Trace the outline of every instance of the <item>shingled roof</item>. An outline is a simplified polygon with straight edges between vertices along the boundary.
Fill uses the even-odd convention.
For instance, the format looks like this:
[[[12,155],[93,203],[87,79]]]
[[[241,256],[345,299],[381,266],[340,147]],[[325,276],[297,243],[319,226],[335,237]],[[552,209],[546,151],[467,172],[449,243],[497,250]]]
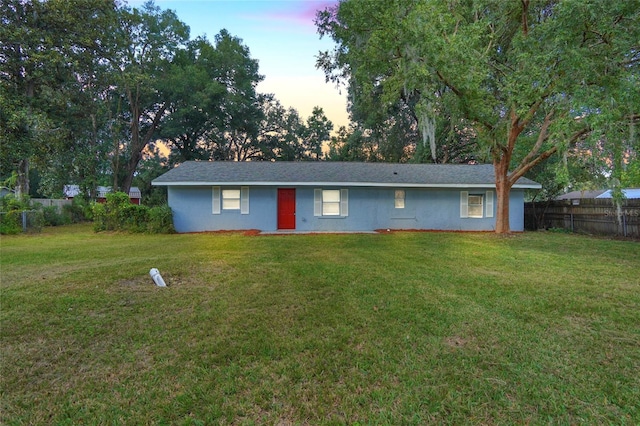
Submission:
[[[480,187],[495,186],[494,169],[492,165],[416,164],[340,162],[205,162],[192,161],[184,163],[155,179],[152,183],[157,186],[198,186],[221,185],[272,186],[294,185],[299,186],[349,186],[372,187],[400,186],[411,187]],[[540,184],[522,177],[513,188],[540,188]]]

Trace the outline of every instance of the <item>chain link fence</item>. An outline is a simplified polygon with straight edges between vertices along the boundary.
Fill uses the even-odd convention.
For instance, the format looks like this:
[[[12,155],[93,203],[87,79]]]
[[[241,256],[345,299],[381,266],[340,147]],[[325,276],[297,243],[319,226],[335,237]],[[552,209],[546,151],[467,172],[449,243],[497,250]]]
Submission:
[[[40,232],[44,224],[44,216],[42,210],[13,210],[15,211],[4,212],[0,212],[0,233],[5,234],[15,234],[23,232]]]

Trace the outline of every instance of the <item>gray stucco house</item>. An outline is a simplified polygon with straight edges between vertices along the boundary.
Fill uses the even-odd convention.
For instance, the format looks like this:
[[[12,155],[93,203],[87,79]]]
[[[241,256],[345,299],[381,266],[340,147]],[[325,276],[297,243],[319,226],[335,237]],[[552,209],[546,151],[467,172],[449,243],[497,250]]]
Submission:
[[[339,232],[396,229],[488,231],[495,230],[495,183],[493,165],[391,164],[383,163],[309,162],[186,162],[154,180],[152,185],[168,187],[168,203],[173,211],[175,228],[179,232],[256,229],[263,231]],[[524,190],[529,188],[538,189],[542,186],[523,177],[513,187],[510,195],[510,222],[512,231],[522,231],[524,227]]]

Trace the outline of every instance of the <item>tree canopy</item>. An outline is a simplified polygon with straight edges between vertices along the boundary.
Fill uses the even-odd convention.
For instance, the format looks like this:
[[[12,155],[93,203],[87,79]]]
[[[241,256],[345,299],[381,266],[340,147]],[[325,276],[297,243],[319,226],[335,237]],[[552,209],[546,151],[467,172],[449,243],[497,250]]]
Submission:
[[[164,10],[150,1],[138,8],[110,0],[82,0],[71,2],[63,0],[8,0],[0,2],[0,169],[0,179],[15,174],[18,192],[28,194],[30,165],[41,178],[41,193],[59,196],[64,184],[75,183],[90,192],[100,183],[127,192],[135,179],[146,187],[154,174],[163,171],[154,162],[177,163],[188,160],[237,160],[319,159],[322,155],[320,144],[328,140],[332,127],[321,108],[316,108],[305,124],[294,109],[282,107],[272,94],[258,93],[257,85],[264,77],[259,73],[258,64],[242,40],[223,29],[210,41],[203,36],[190,40],[188,27],[170,10]],[[164,142],[170,150],[169,160],[161,157],[158,142]]]
[[[564,151],[578,142],[590,141],[591,146],[613,145],[618,159],[623,155],[620,146],[637,137],[631,128],[638,119],[640,96],[638,68],[640,61],[640,8],[637,1],[616,0],[608,2],[576,0],[558,1],[552,0],[508,2],[491,0],[461,1],[426,0],[411,2],[399,0],[343,0],[336,6],[319,13],[317,23],[320,33],[332,37],[337,43],[335,50],[320,54],[318,65],[324,69],[328,79],[348,83],[352,96],[364,103],[378,95],[382,106],[391,105],[406,97],[418,97],[414,111],[427,134],[436,115],[445,114],[455,122],[462,121],[473,130],[479,144],[478,151],[494,164],[498,199],[496,232],[509,232],[509,192],[513,184],[528,171],[559,151]]]
[[[42,170],[47,168],[54,152],[68,152],[78,148],[69,142],[71,134],[81,138],[78,123],[96,114],[95,108],[86,108],[87,94],[93,90],[96,75],[94,71],[100,65],[96,58],[103,57],[105,44],[101,42],[102,30],[115,22],[115,5],[112,1],[96,0],[84,0],[76,2],[56,1],[29,1],[7,0],[0,3],[0,142],[2,146],[0,161],[3,176],[9,171],[17,172],[17,192],[27,194],[29,190],[28,177],[30,162],[34,161]]]

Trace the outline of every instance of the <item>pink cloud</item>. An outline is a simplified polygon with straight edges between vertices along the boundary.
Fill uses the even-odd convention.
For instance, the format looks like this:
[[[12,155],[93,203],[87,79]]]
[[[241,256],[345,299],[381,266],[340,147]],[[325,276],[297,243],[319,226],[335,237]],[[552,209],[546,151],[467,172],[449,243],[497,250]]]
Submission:
[[[306,22],[313,22],[315,18],[318,11],[322,10],[335,5],[339,2],[336,0],[321,0],[323,1],[308,2],[304,2],[304,9],[299,11],[298,15],[299,19],[303,20]]]
[[[337,4],[339,0],[324,0],[306,1],[301,1],[291,2],[291,7],[286,10],[279,10],[267,14],[268,17],[276,21],[293,23],[305,26],[314,26],[314,22],[317,12]]]

